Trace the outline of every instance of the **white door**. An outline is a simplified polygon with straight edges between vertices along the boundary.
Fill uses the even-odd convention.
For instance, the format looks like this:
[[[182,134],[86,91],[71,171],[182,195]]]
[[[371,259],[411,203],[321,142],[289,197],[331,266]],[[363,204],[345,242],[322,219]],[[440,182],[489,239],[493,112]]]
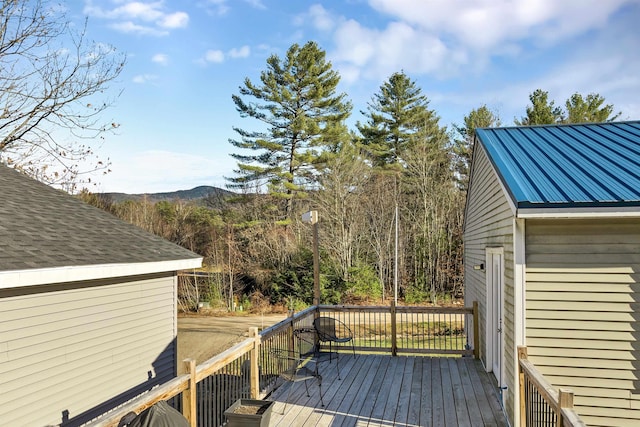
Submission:
[[[503,386],[503,304],[504,300],[503,289],[504,276],[503,261],[504,256],[502,248],[486,248],[487,272],[487,304],[488,312],[487,316],[488,320],[487,343],[488,343],[487,368],[494,374],[499,386]]]

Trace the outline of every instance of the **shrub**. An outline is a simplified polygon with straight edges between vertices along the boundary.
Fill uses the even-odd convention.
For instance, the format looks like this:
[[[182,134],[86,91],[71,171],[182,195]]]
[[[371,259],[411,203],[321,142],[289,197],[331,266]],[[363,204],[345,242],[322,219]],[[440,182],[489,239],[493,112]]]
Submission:
[[[347,283],[348,295],[354,302],[364,302],[381,297],[382,293],[382,286],[375,271],[370,265],[360,264],[350,268],[348,272],[349,276]]]

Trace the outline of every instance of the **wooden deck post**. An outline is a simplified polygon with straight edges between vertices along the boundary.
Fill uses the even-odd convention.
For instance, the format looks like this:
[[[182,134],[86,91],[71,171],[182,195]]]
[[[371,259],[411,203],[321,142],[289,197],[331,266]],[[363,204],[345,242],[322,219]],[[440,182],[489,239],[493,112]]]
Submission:
[[[191,427],[197,427],[197,419],[196,404],[197,400],[196,391],[196,361],[193,359],[185,359],[184,364],[186,369],[189,374],[189,381],[187,389],[182,394],[182,398],[183,414],[189,422]]]
[[[564,408],[572,409],[573,407],[574,394],[572,390],[564,388],[560,388],[558,391],[558,402],[557,425],[559,427],[563,427],[564,423],[564,419],[562,411],[563,407]]]
[[[318,230],[317,213],[316,215],[316,222],[313,223],[313,267],[314,287],[314,291],[313,304],[319,307],[321,296],[320,282],[319,275],[319,241]]]
[[[289,324],[287,333],[288,335],[288,348],[289,354],[294,354],[295,350],[295,343],[294,326],[295,328],[294,321],[294,310],[290,311]]]
[[[395,301],[392,300],[391,303],[390,314],[391,312],[391,335],[392,333],[391,348],[392,356],[397,356],[397,334],[396,311],[396,306]]]
[[[479,341],[479,322],[478,305],[478,301],[473,301],[473,346],[474,346],[473,350],[474,358],[479,359],[480,342]]]
[[[251,327],[249,330],[249,334],[254,340],[254,345],[251,351],[250,356],[251,369],[250,370],[250,393],[252,399],[259,399],[259,358],[261,339],[257,327]]]
[[[528,359],[527,348],[524,346],[517,346],[518,362],[519,384],[519,397],[520,427],[526,427],[527,414],[526,413],[525,386],[525,382],[524,373],[520,365],[520,359]]]

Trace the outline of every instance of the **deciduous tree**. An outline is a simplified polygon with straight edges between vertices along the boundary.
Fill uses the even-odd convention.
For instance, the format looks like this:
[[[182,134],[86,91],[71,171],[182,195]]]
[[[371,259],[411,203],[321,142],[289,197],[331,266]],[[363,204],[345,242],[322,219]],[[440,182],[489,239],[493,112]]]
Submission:
[[[125,56],[117,53],[113,47],[99,43],[89,43],[86,38],[86,25],[78,31],[68,22],[63,6],[37,0],[4,0],[0,5],[0,160],[46,183],[63,185],[66,189],[72,189],[83,173],[108,168],[108,162],[98,159],[91,163],[94,144],[100,141],[104,133],[118,127],[111,120],[103,122],[100,114],[110,105],[110,101],[103,98],[103,93],[120,73],[125,63]]]
[[[339,278],[345,282],[349,280],[348,273],[357,261],[357,243],[361,241],[366,232],[365,212],[363,212],[363,200],[367,182],[371,177],[371,168],[366,164],[358,146],[348,141],[339,147],[338,151],[328,159],[321,171],[319,178],[320,189],[314,194],[313,200],[322,216],[323,240],[323,248],[331,258],[332,263]]]

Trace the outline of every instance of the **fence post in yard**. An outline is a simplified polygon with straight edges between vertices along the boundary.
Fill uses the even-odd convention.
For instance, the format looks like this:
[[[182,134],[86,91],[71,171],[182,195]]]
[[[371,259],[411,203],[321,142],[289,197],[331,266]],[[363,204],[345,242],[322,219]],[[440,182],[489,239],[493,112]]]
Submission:
[[[391,300],[391,307],[390,311],[391,315],[391,331],[392,337],[391,348],[392,356],[397,356],[397,335],[396,312],[396,306],[395,301]]]
[[[572,390],[568,389],[560,388],[558,391],[558,403],[557,426],[562,427],[564,424],[564,417],[562,411],[563,408],[573,409],[573,404],[574,394]]]
[[[251,369],[250,370],[250,391],[252,399],[259,399],[259,358],[261,339],[257,327],[251,327],[249,331],[251,336],[254,340],[254,345],[251,351],[250,356]]]
[[[520,360],[528,358],[527,350],[527,346],[517,346],[518,362],[519,384],[519,396],[520,418],[520,427],[526,427],[527,414],[526,413],[525,386],[524,372],[520,364]]]
[[[196,361],[193,359],[184,359],[185,368],[189,374],[189,380],[188,387],[182,394],[183,414],[189,422],[191,427],[197,427],[196,398]]]
[[[479,338],[479,322],[478,317],[479,319],[478,308],[478,301],[473,301],[473,347],[474,345],[473,351],[475,359],[479,359],[479,351],[480,347]]]

